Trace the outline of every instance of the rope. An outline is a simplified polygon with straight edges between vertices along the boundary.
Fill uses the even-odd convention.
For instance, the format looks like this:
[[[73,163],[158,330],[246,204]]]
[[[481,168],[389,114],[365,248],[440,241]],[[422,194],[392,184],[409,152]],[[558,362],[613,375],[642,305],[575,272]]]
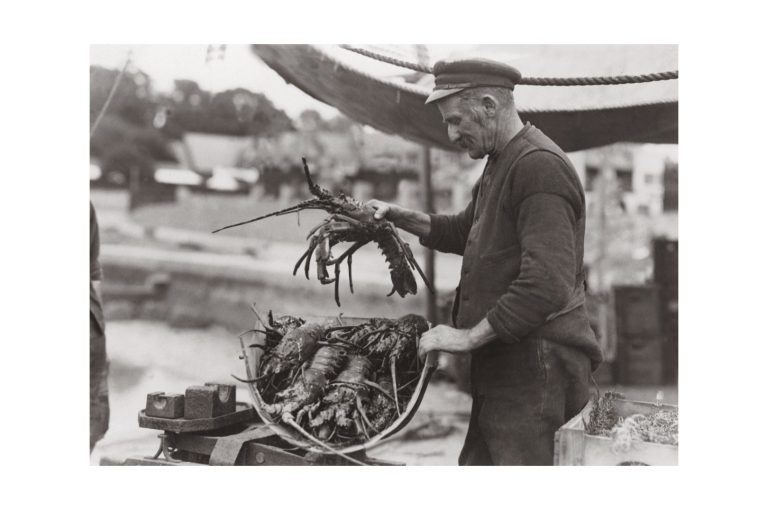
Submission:
[[[395,65],[396,66],[424,73],[432,74],[432,66],[413,63],[392,57],[361,48],[348,45],[340,45],[342,48],[379,61]]]
[[[677,70],[665,72],[637,75],[556,78],[550,77],[523,77],[519,83],[521,85],[544,86],[579,86],[631,84],[678,79],[679,72]],[[348,45],[339,45],[344,49],[373,59],[407,69],[423,73],[432,73],[432,66],[418,64],[387,56],[365,49]]]
[[[677,79],[679,74],[677,70],[673,71],[639,75],[631,75],[592,77],[554,78],[524,77],[520,80],[520,85],[548,86],[579,86],[602,85],[614,85],[644,83]]]

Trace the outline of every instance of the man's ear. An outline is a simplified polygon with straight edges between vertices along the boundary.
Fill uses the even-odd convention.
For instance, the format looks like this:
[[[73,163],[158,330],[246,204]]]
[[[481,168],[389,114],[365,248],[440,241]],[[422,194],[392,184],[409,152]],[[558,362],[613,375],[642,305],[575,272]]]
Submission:
[[[498,103],[496,99],[491,95],[487,94],[482,96],[481,100],[481,104],[484,112],[488,117],[493,117],[496,115],[498,108]]]

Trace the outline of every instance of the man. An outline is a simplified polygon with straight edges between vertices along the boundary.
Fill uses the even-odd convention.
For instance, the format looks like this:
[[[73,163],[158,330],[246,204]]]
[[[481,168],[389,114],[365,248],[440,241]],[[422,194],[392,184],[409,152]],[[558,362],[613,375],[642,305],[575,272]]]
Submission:
[[[584,306],[583,246],[585,222],[584,193],[576,173],[564,152],[538,129],[522,122],[516,110],[512,92],[521,75],[515,68],[500,63],[473,59],[435,64],[435,89],[426,102],[437,104],[451,140],[476,160],[488,156],[484,172],[473,188],[471,203],[458,215],[425,214],[375,200],[367,203],[377,210],[375,218],[386,218],[401,228],[419,236],[422,244],[440,251],[463,255],[461,275],[453,306],[453,327],[439,324],[420,338],[420,356],[431,350],[472,354],[471,377],[473,404],[468,433],[458,462],[463,465],[552,465],[555,431],[589,401],[589,377],[602,358]]]
[[[98,441],[102,439],[107,430],[109,421],[109,410],[107,380],[108,370],[103,312],[99,290],[102,274],[101,267],[99,261],[100,243],[98,223],[94,207],[91,202],[90,207],[90,448],[91,452]]]

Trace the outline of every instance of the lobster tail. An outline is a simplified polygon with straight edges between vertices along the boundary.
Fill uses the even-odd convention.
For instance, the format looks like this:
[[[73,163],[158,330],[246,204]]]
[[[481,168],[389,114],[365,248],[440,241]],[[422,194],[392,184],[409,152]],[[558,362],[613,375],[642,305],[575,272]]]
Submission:
[[[401,243],[394,237],[398,236],[394,233],[390,233],[378,239],[377,243],[383,254],[388,265],[393,288],[389,295],[396,292],[402,297],[408,294],[416,294],[417,290],[417,284],[409,266],[407,258],[405,254],[401,249]]]

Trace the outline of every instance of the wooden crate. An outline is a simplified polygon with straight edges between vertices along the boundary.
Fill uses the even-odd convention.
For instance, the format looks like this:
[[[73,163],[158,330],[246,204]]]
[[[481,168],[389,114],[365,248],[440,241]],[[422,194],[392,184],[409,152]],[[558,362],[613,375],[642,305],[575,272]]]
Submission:
[[[616,318],[617,348],[616,369],[617,382],[626,385],[660,385],[663,380],[663,352],[659,295],[659,288],[654,285],[644,285],[640,286],[617,286],[613,287]]]
[[[625,452],[615,451],[613,440],[607,437],[590,435],[585,432],[585,425],[594,402],[590,401],[584,409],[556,432],[554,465],[586,466],[607,465],[678,465],[678,446],[638,441],[632,443],[631,449]],[[617,411],[623,418],[635,414],[647,414],[657,410],[657,404],[626,400],[616,400]],[[662,409],[677,410],[677,406],[661,405]]]

